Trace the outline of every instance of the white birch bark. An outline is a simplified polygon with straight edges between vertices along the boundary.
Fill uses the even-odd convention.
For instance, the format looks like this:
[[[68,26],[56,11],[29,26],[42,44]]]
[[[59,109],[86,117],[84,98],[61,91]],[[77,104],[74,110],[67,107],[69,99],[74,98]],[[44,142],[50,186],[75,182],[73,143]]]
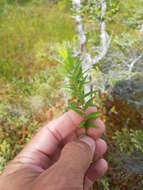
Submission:
[[[89,84],[86,84],[84,90],[84,92],[85,94],[91,91],[92,87],[90,82],[91,78],[91,70],[97,62],[98,62],[102,59],[103,59],[107,52],[109,48],[111,41],[111,37],[110,39],[106,31],[106,29],[105,16],[107,7],[106,2],[106,0],[101,0],[101,34],[100,36],[101,42],[99,56],[98,54],[95,58],[91,58],[91,56],[87,51],[87,43],[86,34],[84,28],[83,22],[82,21],[81,12],[82,4],[81,0],[72,0],[73,4],[73,8],[75,9],[76,13],[75,19],[77,24],[77,29],[79,37],[80,45],[80,53],[82,61],[82,68],[83,72],[87,70],[89,70],[87,74],[88,76]],[[88,101],[88,98],[85,100]],[[89,3],[90,1],[86,2]]]
[[[80,45],[80,53],[82,61],[82,70],[83,72],[88,70],[92,64],[92,60],[90,55],[88,54],[87,49],[87,43],[86,34],[84,28],[84,26],[82,20],[81,13],[82,3],[81,5],[81,0],[73,0],[73,6],[76,12],[75,20],[76,20],[77,25],[77,29],[79,37]],[[89,92],[90,92],[91,88],[92,87],[88,84],[86,84],[84,88],[84,92],[85,94]],[[91,74],[89,70],[87,73],[88,77],[87,80],[90,80]],[[88,101],[88,97],[87,96],[86,101]]]
[[[111,42],[111,37],[109,37],[106,31],[106,25],[105,18],[107,7],[106,0],[101,0],[101,32],[100,37],[101,43],[100,48],[99,55],[96,56],[93,60],[93,65],[94,65],[103,59],[107,53]]]
[[[141,55],[139,56],[133,60],[130,64],[128,64],[129,71],[128,76],[128,80],[131,80],[131,76],[133,69],[135,65],[143,56],[143,55]]]

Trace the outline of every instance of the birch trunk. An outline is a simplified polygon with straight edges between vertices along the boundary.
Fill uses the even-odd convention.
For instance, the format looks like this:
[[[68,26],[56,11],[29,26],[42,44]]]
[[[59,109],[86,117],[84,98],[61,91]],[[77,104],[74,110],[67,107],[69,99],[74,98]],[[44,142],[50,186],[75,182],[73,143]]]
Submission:
[[[80,54],[82,61],[82,70],[83,72],[88,70],[87,74],[89,83],[85,85],[84,90],[84,92],[85,94],[91,91],[92,90],[91,79],[91,70],[97,62],[98,62],[102,59],[103,59],[107,52],[109,48],[111,40],[111,37],[110,40],[106,31],[106,25],[105,20],[106,8],[107,10],[106,0],[101,0],[101,32],[100,36],[101,42],[99,55],[94,58],[91,58],[91,57],[87,50],[87,43],[86,34],[84,28],[83,21],[82,23],[81,11],[82,5],[81,0],[72,0],[73,4],[73,8],[75,9],[76,13],[75,19],[77,24],[77,29],[79,37],[80,45]],[[87,1],[88,4],[91,1]],[[86,100],[87,102],[88,100],[88,96]]]
[[[80,0],[73,0],[73,6],[76,12],[76,13],[75,19],[77,24],[77,29],[79,37],[80,45],[80,54],[82,61],[82,70],[83,72],[86,71],[88,76],[87,79],[89,82],[91,79],[91,72],[89,71],[87,71],[89,69],[92,63],[92,60],[90,55],[88,54],[87,49],[87,43],[86,34],[84,28],[83,21],[82,23],[81,11],[82,5]],[[91,91],[91,87],[90,83],[88,84],[86,84],[84,88],[84,92],[85,94]],[[88,101],[88,97],[87,96],[86,101]]]
[[[106,25],[105,18],[107,7],[106,0],[101,0],[101,22],[100,26],[101,24],[101,28],[100,31],[101,29],[100,40],[101,42],[99,55],[96,56],[93,61],[93,65],[97,65],[95,64],[97,63],[104,58],[107,53],[108,50],[111,42],[111,37],[109,37],[106,31]]]
[[[139,56],[133,60],[129,65],[128,63],[129,72],[128,76],[128,80],[131,80],[131,76],[133,69],[135,65],[143,56],[143,55],[141,55]]]

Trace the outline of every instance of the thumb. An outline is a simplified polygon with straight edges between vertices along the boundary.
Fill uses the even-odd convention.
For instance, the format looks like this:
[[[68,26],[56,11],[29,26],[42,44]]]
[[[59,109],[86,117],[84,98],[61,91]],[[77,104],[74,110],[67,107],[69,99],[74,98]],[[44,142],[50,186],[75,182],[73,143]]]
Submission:
[[[36,184],[38,186],[34,189],[39,189],[39,185],[40,183],[40,188],[47,189],[47,186],[44,185],[47,183],[50,190],[56,190],[57,188],[57,183],[58,185],[58,190],[67,190],[76,189],[78,190],[83,189],[85,175],[93,159],[94,154],[95,150],[95,141],[91,138],[87,136],[81,137],[78,141],[69,143],[65,145],[61,153],[61,155],[58,161],[41,175],[38,180]]]
[[[68,170],[71,175],[73,174],[73,175],[77,174],[81,176],[82,177],[84,177],[87,170],[92,162],[95,150],[95,141],[91,138],[87,136],[81,137],[78,141],[69,143],[63,148],[60,159],[59,158],[58,164],[59,164],[63,167]]]

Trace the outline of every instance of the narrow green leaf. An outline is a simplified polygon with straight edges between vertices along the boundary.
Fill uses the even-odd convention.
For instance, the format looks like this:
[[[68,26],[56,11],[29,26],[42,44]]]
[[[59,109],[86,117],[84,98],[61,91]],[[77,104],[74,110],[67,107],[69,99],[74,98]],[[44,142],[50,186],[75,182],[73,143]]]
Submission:
[[[85,121],[84,121],[80,122],[80,123],[79,127],[84,128],[85,126]]]
[[[90,98],[85,104],[84,107],[84,111],[86,111],[88,107],[93,106],[94,106],[93,101],[94,98]]]
[[[97,128],[97,125],[95,124],[88,123],[86,124],[85,125],[86,129],[93,128]]]
[[[85,96],[86,97],[93,95],[96,91],[93,91],[86,93]]]
[[[88,120],[93,119],[94,120],[99,117],[100,114],[97,112],[93,112],[85,116],[85,119]]]
[[[68,107],[70,108],[76,112],[81,115],[83,115],[83,113],[81,109],[75,104],[77,103],[70,103],[72,104]]]
[[[89,119],[85,122],[85,126],[87,129],[92,128],[96,128],[98,126],[94,123],[94,119],[92,118],[93,119]]]

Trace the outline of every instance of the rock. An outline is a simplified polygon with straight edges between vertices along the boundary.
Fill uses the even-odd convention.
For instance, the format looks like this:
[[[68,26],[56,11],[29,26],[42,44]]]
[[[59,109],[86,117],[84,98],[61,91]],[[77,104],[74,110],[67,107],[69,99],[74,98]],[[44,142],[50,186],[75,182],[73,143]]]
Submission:
[[[142,74],[138,74],[131,78],[131,80],[124,80],[120,81],[117,83],[116,84],[112,90],[112,94],[119,97],[119,98],[127,101],[130,105],[134,107],[138,110],[143,114],[143,72]]]

